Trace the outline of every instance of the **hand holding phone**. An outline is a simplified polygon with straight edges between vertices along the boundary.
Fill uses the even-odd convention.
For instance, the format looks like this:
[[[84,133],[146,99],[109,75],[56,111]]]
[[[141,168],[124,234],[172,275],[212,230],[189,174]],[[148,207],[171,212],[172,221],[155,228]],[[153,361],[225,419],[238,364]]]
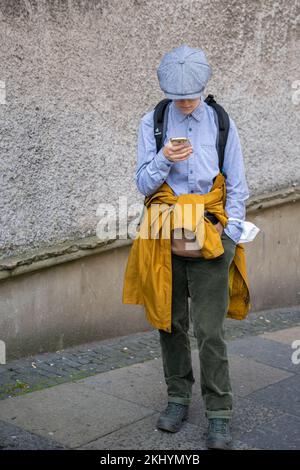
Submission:
[[[166,158],[174,163],[180,161],[186,160],[190,156],[193,151],[191,144],[188,138],[184,137],[173,137],[175,138],[170,138],[169,142],[163,147],[163,153]]]

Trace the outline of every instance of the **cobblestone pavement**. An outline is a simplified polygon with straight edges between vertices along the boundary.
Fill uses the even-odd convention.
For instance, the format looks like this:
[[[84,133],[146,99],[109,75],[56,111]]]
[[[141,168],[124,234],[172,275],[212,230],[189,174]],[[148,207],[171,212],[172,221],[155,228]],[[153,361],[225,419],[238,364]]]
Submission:
[[[59,384],[73,381],[100,373],[138,363],[142,363],[149,360],[160,357],[160,348],[158,331],[155,329],[148,332],[144,332],[86,344],[51,353],[44,353],[9,362],[5,365],[0,365],[0,399],[16,396],[39,390]],[[267,331],[275,331],[300,325],[300,305],[299,307],[271,310],[254,313],[250,313],[246,319],[241,321],[226,319],[226,335],[228,340],[261,334]],[[191,349],[197,348],[196,340],[193,335],[192,325],[191,323],[190,334]]]

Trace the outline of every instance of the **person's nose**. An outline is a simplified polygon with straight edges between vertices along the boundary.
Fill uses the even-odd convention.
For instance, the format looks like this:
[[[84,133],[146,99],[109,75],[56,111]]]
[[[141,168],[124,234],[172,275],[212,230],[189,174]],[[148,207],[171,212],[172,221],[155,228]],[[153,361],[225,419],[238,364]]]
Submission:
[[[190,100],[181,100],[181,106],[184,107],[188,107],[192,104],[188,101]]]

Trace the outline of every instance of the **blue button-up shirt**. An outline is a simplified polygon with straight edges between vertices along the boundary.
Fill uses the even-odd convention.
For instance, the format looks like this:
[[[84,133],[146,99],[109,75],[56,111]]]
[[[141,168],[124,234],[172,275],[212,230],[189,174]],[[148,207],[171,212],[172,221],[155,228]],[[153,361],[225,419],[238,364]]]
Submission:
[[[202,95],[199,104],[191,114],[187,115],[181,112],[176,106],[174,101],[170,102],[167,128],[164,142],[164,146],[171,137],[187,137],[190,141],[194,151],[186,160],[179,162],[171,162],[164,155],[162,149],[156,153],[156,143],[154,135],[153,110],[144,115],[140,121],[138,140],[138,158],[135,179],[139,191],[145,196],[150,195],[156,191],[165,180],[177,196],[186,193],[204,194],[210,191],[213,184],[213,178],[219,173],[218,154],[216,146],[217,128],[213,109],[205,103]],[[225,149],[223,169],[226,175],[226,187],[227,193],[225,209],[229,217],[245,220],[245,201],[249,196],[249,192],[246,179],[243,157],[237,129],[234,122],[230,117],[230,128]],[[236,244],[239,240],[243,229],[241,221],[229,221],[224,231]]]

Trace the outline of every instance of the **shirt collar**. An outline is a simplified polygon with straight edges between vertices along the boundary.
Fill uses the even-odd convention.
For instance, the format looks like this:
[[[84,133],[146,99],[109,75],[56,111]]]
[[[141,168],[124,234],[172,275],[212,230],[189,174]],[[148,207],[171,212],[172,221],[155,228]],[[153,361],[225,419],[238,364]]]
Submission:
[[[197,121],[200,121],[203,115],[204,111],[204,101],[202,96],[201,94],[201,99],[199,104],[191,114]],[[182,112],[175,104],[174,99],[172,102],[173,111],[176,118],[179,122],[181,122],[188,117],[188,115],[183,113]]]

